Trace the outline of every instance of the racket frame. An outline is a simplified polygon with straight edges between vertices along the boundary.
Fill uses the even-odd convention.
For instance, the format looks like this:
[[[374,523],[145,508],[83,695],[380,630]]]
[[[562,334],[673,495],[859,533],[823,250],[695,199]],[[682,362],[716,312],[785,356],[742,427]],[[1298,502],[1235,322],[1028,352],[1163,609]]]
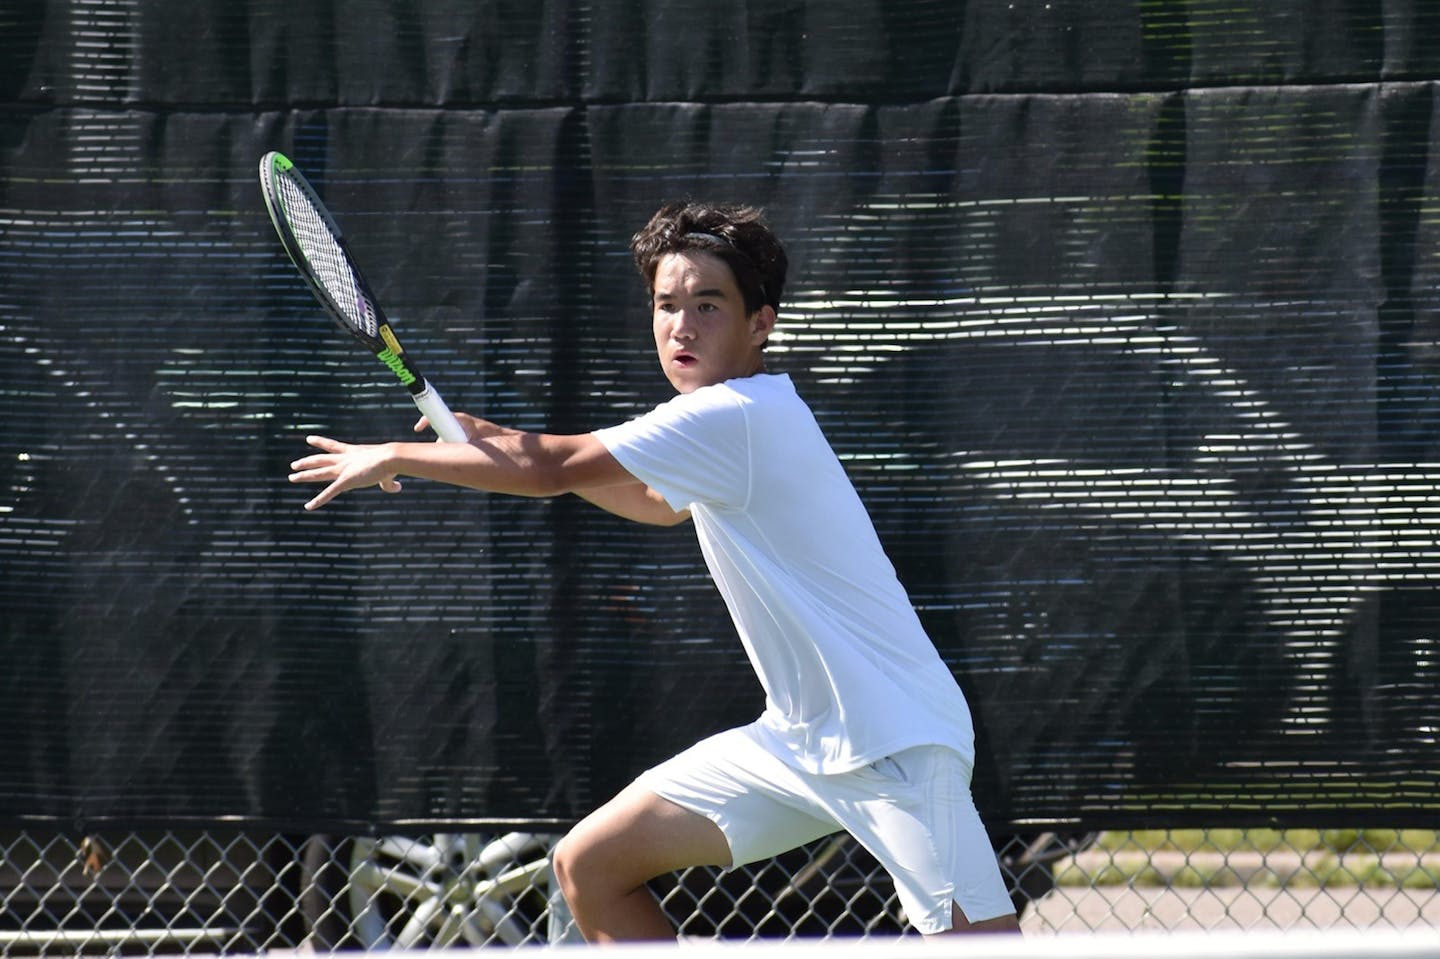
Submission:
[[[267,212],[287,254],[316,298],[339,327],[374,354],[399,380],[440,438],[448,442],[468,442],[468,437],[463,427],[435,388],[418,369],[412,357],[405,351],[359,267],[339,226],[318,194],[292,161],[278,151],[269,151],[260,159],[259,172],[263,196]],[[282,176],[298,187],[304,200],[317,214],[335,242],[366,310],[374,317],[375,333],[358,326],[340,305],[322,282],[290,224],[290,213],[278,181]]]

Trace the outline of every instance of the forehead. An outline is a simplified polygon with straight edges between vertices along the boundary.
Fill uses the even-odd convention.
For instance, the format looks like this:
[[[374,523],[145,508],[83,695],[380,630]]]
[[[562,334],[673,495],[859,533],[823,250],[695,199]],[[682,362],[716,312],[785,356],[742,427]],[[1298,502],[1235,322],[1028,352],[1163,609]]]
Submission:
[[[733,271],[724,260],[710,253],[694,251],[666,254],[657,263],[653,285],[654,296],[692,295],[701,291],[717,291],[726,296],[739,296],[739,290]]]

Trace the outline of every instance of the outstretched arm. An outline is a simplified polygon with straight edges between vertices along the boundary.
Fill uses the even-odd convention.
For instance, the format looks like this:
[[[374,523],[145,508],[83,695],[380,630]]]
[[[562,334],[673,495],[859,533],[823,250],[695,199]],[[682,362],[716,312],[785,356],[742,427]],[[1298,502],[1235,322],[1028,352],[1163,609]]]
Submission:
[[[379,444],[349,444],[325,436],[307,436],[307,444],[320,451],[292,462],[292,483],[326,483],[325,488],[305,505],[306,510],[314,510],[347,491],[377,484],[387,492],[399,492],[401,476],[411,476],[453,485],[520,496],[548,497],[590,486],[616,485],[634,480],[597,440],[588,435],[520,434],[473,440],[469,443],[394,442]]]
[[[629,484],[573,490],[577,495],[599,508],[634,521],[653,525],[670,526],[677,525],[689,519],[689,510],[675,512],[661,495],[639,480],[633,480]]]
[[[630,481],[621,485],[578,489],[571,491],[593,505],[627,519],[651,525],[671,526],[679,524],[689,519],[690,512],[673,510],[662,496],[642,482],[630,476]],[[520,435],[522,431],[511,429],[465,413],[455,413],[471,441],[505,435]],[[421,416],[414,428],[417,433],[424,432],[429,426],[427,419]]]
[[[574,492],[601,507],[641,522],[671,524],[681,522],[688,514],[675,512],[620,465],[591,434],[568,435],[531,433],[508,429],[466,414],[457,414],[471,440],[465,444],[427,443],[348,444],[324,436],[307,436],[307,442],[319,452],[294,461],[289,479],[294,483],[327,483],[324,489],[304,505],[307,510],[317,509],[344,492],[376,484],[389,493],[400,491],[399,476],[413,476],[470,488],[517,495],[542,497]],[[416,430],[426,426],[422,418]]]
[[[594,505],[621,517],[645,524],[665,526],[677,525],[689,519],[689,512],[673,510],[662,496],[642,482],[630,476],[630,481],[621,485],[576,489],[572,492]],[[519,435],[522,431],[512,429],[463,413],[456,413],[457,418],[462,422],[471,441],[505,435]],[[422,416],[415,426],[415,432],[424,432],[429,426],[427,419]]]

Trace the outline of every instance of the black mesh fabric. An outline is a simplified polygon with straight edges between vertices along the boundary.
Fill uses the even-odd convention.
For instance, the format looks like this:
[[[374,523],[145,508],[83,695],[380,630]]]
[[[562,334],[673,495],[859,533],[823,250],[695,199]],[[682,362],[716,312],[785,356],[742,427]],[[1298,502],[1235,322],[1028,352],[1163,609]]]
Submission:
[[[506,820],[571,821],[647,765],[762,708],[760,694],[687,529],[648,530],[599,513],[578,500],[508,500],[411,481],[399,497],[359,491],[312,515],[283,477],[309,431],[373,441],[407,436],[416,413],[390,373],[334,329],[290,266],[266,219],[254,172],[265,150],[287,153],[323,194],[402,337],[452,405],[520,428],[580,432],[632,416],[666,397],[625,243],[663,199],[698,196],[763,205],[792,253],[792,282],[769,364],[796,377],[855,481],[927,626],[971,699],[981,740],[975,794],[994,824],[1412,823],[1440,813],[1440,450],[1440,296],[1436,82],[1440,77],[1440,14],[1425,1],[1291,3],[781,2],[188,3],[62,0],[0,9],[0,333],[6,346],[0,468],[0,820],[247,822],[301,829]]]

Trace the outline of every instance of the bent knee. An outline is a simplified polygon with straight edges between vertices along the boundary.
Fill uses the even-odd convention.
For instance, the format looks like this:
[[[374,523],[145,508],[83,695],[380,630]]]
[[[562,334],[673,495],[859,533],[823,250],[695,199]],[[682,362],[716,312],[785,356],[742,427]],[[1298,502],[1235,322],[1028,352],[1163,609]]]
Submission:
[[[551,853],[551,868],[556,882],[567,899],[573,902],[576,896],[596,889],[597,885],[624,884],[629,881],[618,864],[607,862],[602,846],[589,840],[584,830],[577,828],[565,836],[556,844]]]
[[[568,898],[574,895],[577,872],[577,857],[571,853],[577,844],[572,841],[572,834],[567,834],[551,849],[550,864],[553,875],[563,894]]]

